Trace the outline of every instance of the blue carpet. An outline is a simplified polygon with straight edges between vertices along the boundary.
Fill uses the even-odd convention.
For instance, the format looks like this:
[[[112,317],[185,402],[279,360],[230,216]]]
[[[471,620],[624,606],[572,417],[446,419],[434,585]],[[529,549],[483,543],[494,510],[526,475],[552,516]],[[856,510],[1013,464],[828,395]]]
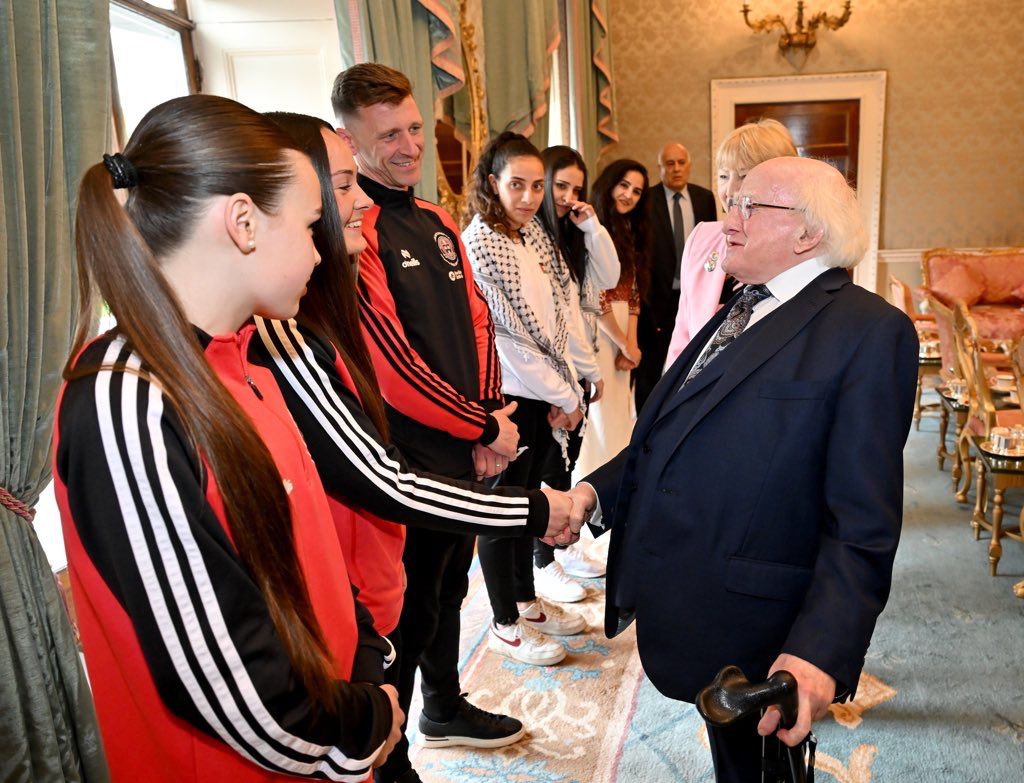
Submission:
[[[1013,595],[1012,585],[1024,576],[1024,545],[1006,540],[997,578],[988,576],[987,535],[975,543],[969,525],[971,507],[958,505],[952,498],[949,467],[941,474],[936,467],[937,420],[925,418],[907,444],[904,531],[896,562],[891,598],[878,624],[864,670],[872,677],[865,710],[842,725],[832,716],[816,724],[822,780],[861,783],[865,781],[1024,782],[1024,602]],[[714,779],[700,721],[692,707],[665,699],[644,679],[618,771],[618,781],[685,781],[708,783]],[[1015,524],[1024,490],[1008,492],[1006,524]]]

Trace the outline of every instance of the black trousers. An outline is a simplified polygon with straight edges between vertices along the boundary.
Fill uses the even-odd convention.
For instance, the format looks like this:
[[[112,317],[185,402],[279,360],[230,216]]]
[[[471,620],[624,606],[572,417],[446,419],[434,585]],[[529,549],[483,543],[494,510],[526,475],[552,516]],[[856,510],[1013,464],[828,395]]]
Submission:
[[[433,720],[446,721],[454,715],[461,694],[458,670],[461,607],[468,590],[468,574],[474,551],[474,536],[439,532],[409,526],[403,557],[407,581],[403,608],[397,631],[400,641],[399,657],[392,668],[402,710],[408,714],[414,691],[416,668],[420,670],[424,713]],[[376,771],[375,778],[379,783],[389,783],[411,767],[404,724],[402,738],[385,763]]]
[[[534,539],[530,537],[500,538],[480,535],[478,539],[478,553],[495,621],[502,624],[512,624],[518,617],[517,602],[534,601],[533,562]],[[560,451],[547,421],[550,404],[536,400],[507,396],[506,402],[517,401],[518,407],[511,417],[519,428],[520,446],[529,446],[504,472],[499,481],[503,485],[537,488],[541,485],[551,449]]]
[[[631,373],[634,386],[635,406],[638,416],[647,399],[661,377],[672,333],[672,327],[657,328],[652,320],[645,318],[642,312],[638,329],[638,342],[642,354],[640,365]]]
[[[707,727],[715,774],[716,783],[760,783],[762,772],[762,739],[757,733],[756,728],[761,716],[755,716],[743,720],[727,728]],[[766,739],[769,746],[770,757],[774,757],[775,750],[781,743],[774,735]]]

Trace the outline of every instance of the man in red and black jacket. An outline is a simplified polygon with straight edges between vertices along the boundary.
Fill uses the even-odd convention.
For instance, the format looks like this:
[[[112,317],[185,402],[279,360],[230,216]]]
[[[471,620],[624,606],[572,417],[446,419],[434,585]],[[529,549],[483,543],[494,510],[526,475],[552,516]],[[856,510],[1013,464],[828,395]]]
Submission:
[[[343,134],[352,142],[360,169],[359,183],[376,204],[362,217],[361,230],[369,245],[359,258],[359,295],[361,319],[388,414],[392,439],[413,466],[454,478],[478,478],[500,473],[515,456],[519,434],[508,416],[515,407],[503,407],[500,372],[489,311],[472,278],[456,224],[446,210],[413,196],[424,148],[423,119],[415,103],[410,82],[403,74],[383,65],[367,63],[345,70],[336,78],[331,100]],[[461,604],[466,595],[474,544],[473,536],[409,527],[404,557],[407,580],[405,601],[398,629],[401,641],[398,681],[400,703],[407,709],[412,699],[416,667],[420,667],[424,707],[418,727],[427,746],[465,745],[494,748],[517,741],[525,734],[519,720],[482,711],[462,698],[457,670]],[[376,775],[382,783],[418,781],[403,740]]]

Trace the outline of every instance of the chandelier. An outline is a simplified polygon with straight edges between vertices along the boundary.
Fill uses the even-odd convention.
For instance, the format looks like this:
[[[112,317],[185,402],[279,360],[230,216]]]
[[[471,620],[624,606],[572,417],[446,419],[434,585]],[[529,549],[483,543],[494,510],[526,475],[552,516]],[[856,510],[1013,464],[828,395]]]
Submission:
[[[816,31],[821,25],[831,30],[837,30],[845,25],[851,15],[851,1],[846,0],[842,16],[830,16],[824,11],[811,16],[805,25],[805,3],[801,0],[797,4],[797,15],[793,31],[780,15],[769,16],[753,22],[749,17],[751,7],[745,2],[741,10],[746,23],[755,33],[766,32],[776,28],[783,30],[778,42],[779,48],[785,56],[794,51],[800,51],[806,57],[816,44]]]

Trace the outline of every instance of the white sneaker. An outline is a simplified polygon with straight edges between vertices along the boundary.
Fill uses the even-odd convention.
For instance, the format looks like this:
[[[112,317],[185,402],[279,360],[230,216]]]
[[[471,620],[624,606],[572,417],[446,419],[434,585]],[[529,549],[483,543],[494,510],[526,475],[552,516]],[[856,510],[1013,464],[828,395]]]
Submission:
[[[582,615],[564,610],[546,603],[539,598],[525,609],[520,611],[519,623],[545,634],[563,636],[578,634],[586,628],[586,622]]]
[[[565,549],[555,549],[555,558],[566,574],[581,578],[595,578],[604,576],[606,572],[606,565],[593,558],[589,557],[583,547],[578,543],[570,546]]]
[[[534,587],[537,594],[553,601],[571,603],[583,600],[587,596],[586,588],[566,575],[562,567],[556,560],[541,569],[534,566]]]
[[[527,664],[545,666],[557,664],[565,658],[566,652],[563,646],[521,621],[511,626],[498,628],[492,621],[489,633],[488,648],[494,652]]]

